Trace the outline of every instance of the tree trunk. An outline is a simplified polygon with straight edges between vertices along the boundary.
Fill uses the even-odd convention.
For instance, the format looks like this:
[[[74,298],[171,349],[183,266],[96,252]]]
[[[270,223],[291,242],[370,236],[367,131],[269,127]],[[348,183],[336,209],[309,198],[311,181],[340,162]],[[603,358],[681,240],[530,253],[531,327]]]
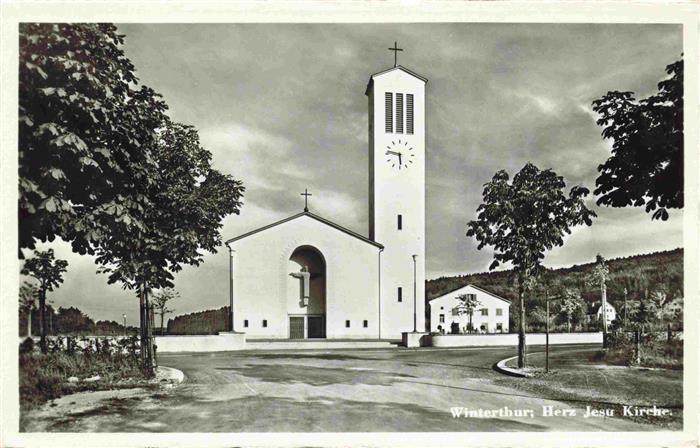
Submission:
[[[32,336],[32,314],[33,310],[30,308],[28,313],[27,324],[27,337],[31,338]]]
[[[520,316],[518,340],[518,368],[524,368],[525,349],[526,351],[525,343],[526,345],[525,336],[525,317],[524,298],[524,294],[522,282],[520,278],[518,287],[519,303],[519,310]]]
[[[139,314],[140,318],[139,319],[140,328],[139,329],[140,343],[141,347],[140,352],[141,363],[143,368],[146,369],[147,365],[147,357],[146,353],[147,349],[146,332],[146,314],[145,293],[142,289],[139,293],[139,308],[140,306]]]
[[[604,279],[601,283],[601,300],[603,323],[603,348],[607,348],[607,335],[608,331],[607,310],[607,302],[606,287]]]
[[[161,336],[165,333],[163,333],[164,315],[165,314],[162,309],[160,315],[160,334]]]
[[[46,354],[48,350],[47,339],[47,330],[46,307],[45,301],[46,297],[46,291],[43,287],[40,291],[39,299],[40,317],[40,346],[42,354]]]
[[[473,326],[472,319],[473,311],[469,313],[469,322],[468,333],[471,333],[473,330]]]
[[[572,328],[571,327],[571,319],[569,319],[571,318],[567,319],[568,332],[571,333]]]
[[[146,323],[147,356],[147,374],[149,377],[154,375],[153,369],[154,365],[153,351],[153,334],[152,330],[153,326],[153,310],[150,305],[150,302],[148,296],[147,290],[148,289],[144,288]]]

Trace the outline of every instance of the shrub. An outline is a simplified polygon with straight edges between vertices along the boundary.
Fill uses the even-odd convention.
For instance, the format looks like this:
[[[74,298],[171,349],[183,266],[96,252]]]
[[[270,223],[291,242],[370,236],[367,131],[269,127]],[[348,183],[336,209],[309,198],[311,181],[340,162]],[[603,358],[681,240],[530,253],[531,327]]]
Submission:
[[[22,341],[22,342],[19,347],[19,353],[22,354],[26,354],[34,352],[35,344],[32,338],[28,337]]]

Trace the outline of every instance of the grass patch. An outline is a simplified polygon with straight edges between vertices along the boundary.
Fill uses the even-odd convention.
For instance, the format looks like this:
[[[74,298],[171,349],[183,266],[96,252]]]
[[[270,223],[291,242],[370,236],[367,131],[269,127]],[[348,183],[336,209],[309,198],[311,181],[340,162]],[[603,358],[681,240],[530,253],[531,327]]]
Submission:
[[[593,348],[550,354],[550,373],[544,373],[545,358],[543,353],[534,353],[527,356],[527,365],[534,373],[533,377],[528,379],[503,377],[496,381],[529,393],[551,399],[569,402],[572,406],[583,407],[588,405],[595,409],[616,409],[616,415],[621,415],[623,405],[642,406],[650,406],[655,405],[672,409],[672,417],[624,417],[653,424],[665,429],[681,429],[683,412],[682,370],[659,369],[628,367],[611,362],[602,350]]]
[[[128,387],[142,386],[149,383],[140,366],[139,359],[129,354],[89,355],[78,353],[53,352],[48,354],[34,353],[24,353],[19,356],[19,374],[20,402],[22,410],[27,410],[47,401],[71,393],[92,390],[103,390]],[[79,381],[71,384],[68,380],[72,376],[82,379],[99,375],[101,380],[90,382]]]

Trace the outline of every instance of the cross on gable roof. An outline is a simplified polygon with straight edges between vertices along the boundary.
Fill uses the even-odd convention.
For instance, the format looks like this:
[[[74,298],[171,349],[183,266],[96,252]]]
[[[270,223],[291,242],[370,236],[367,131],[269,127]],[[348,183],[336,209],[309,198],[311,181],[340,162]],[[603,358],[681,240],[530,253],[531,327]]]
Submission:
[[[225,242],[227,244],[266,230],[292,220],[299,218],[303,216],[307,216],[315,220],[338,230],[346,234],[361,240],[378,248],[383,249],[383,245],[367,238],[355,232],[326,219],[307,211],[305,211],[289,217],[265,226],[259,228],[238,236],[230,239]]]

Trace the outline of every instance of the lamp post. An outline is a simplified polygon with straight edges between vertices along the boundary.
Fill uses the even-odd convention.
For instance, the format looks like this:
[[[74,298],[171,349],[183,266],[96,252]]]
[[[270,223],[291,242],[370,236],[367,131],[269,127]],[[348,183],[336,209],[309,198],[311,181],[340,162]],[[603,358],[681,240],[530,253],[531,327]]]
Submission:
[[[234,308],[233,310],[234,302],[234,282],[233,278],[234,262],[233,258],[234,256],[234,251],[230,245],[227,242],[226,245],[229,250],[229,297],[230,301],[229,324],[230,331],[234,333]]]
[[[418,255],[412,255],[413,263],[413,284],[414,306],[413,321],[414,325],[413,332],[416,333],[417,331],[417,307],[416,272],[416,260]]]
[[[123,314],[122,316],[124,324],[123,323],[124,329],[124,334],[125,338],[127,336],[127,332],[126,317],[127,317],[126,314]]]

